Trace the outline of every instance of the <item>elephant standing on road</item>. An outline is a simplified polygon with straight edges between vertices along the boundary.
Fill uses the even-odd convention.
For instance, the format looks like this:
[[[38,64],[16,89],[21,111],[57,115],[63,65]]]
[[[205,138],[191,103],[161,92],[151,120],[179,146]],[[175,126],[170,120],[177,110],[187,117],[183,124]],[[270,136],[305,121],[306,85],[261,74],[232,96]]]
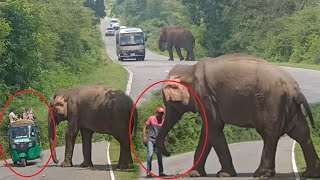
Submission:
[[[54,115],[55,124],[57,125],[64,120],[68,120],[66,135],[66,139],[65,158],[61,165],[63,167],[69,167],[73,166],[72,161],[73,151],[77,135],[80,129],[82,140],[82,144],[84,160],[80,167],[88,167],[93,166],[91,159],[92,139],[92,134],[95,132],[102,134],[111,134],[120,144],[120,155],[118,164],[118,168],[122,169],[131,168],[133,161],[131,155],[130,143],[128,131],[131,111],[134,105],[134,104],[131,98],[120,91],[104,85],[89,85],[68,89],[60,90],[56,92],[50,105]],[[50,112],[48,118],[48,125],[50,145],[53,160],[57,165],[58,161],[54,150],[53,134],[54,130],[54,126],[52,122]],[[138,115],[135,109],[131,127],[136,131]]]
[[[313,128],[314,123],[308,102],[301,91],[297,82],[287,72],[280,68],[256,57],[245,54],[235,53],[237,54],[226,55],[215,58],[204,58],[194,65],[176,65],[169,73],[167,79],[174,80],[185,84],[194,90],[201,100],[205,109],[208,120],[208,140],[203,155],[198,163],[190,174],[190,176],[207,176],[204,167],[208,155],[212,147],[215,149],[222,168],[216,175],[220,177],[237,176],[223,130],[225,124],[230,124],[242,127],[255,128],[257,132],[261,135],[264,142],[263,150],[260,165],[254,173],[253,177],[270,177],[275,176],[275,155],[278,141],[282,135],[287,134],[301,145],[305,157],[307,169],[302,175],[306,177],[320,177],[320,161],[313,144],[310,135],[310,131],[302,110],[300,105],[303,105],[309,118]],[[164,124],[160,130],[156,143],[160,152],[166,156],[170,156],[164,145],[164,139],[168,133],[182,116],[185,112],[189,112],[199,113],[202,119],[204,119],[204,115],[195,97],[191,96],[185,86],[172,82],[165,82],[162,89],[164,101],[166,108],[166,112]],[[194,163],[196,162],[201,153],[205,138],[205,123],[203,123],[199,143],[194,156]]]
[[[159,42],[158,46],[160,51],[165,51],[165,47],[168,51],[170,56],[169,60],[174,60],[173,55],[173,47],[175,47],[177,53],[180,59],[180,60],[184,60],[184,57],[182,56],[180,48],[184,48],[187,52],[186,62],[190,60],[194,62],[195,58],[193,50],[195,45],[195,39],[193,35],[190,31],[183,28],[166,26],[161,29],[160,33]]]

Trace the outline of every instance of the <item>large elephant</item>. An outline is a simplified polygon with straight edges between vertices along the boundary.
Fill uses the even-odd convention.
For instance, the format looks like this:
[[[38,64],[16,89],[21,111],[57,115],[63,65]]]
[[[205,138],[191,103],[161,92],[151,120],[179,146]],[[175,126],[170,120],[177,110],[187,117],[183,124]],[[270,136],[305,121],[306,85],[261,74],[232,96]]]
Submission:
[[[133,163],[131,153],[128,129],[131,111],[134,104],[131,98],[119,90],[114,89],[106,85],[86,85],[68,89],[64,89],[57,91],[54,95],[50,105],[54,115],[55,124],[58,125],[61,121],[66,120],[68,121],[67,129],[65,137],[66,142],[65,145],[65,158],[61,165],[63,167],[69,167],[73,166],[72,161],[73,151],[77,135],[80,130],[82,138],[82,143],[84,162],[79,166],[84,167],[89,167],[93,166],[91,159],[92,140],[92,135],[94,132],[102,134],[111,134],[120,144],[120,155],[118,164],[118,168],[122,169],[131,168]],[[53,136],[54,128],[50,112],[48,115],[48,126],[50,145],[53,161],[57,164],[58,162],[54,148]],[[132,131],[130,132],[136,131],[138,115],[135,109],[132,122]]]
[[[179,48],[184,48],[187,52],[186,61],[190,61],[188,60],[194,61],[195,59],[194,53],[193,51],[195,44],[195,39],[192,33],[188,30],[180,27],[176,27],[166,26],[161,29],[160,32],[159,43],[158,41],[159,50],[163,52],[166,48],[168,51],[170,56],[169,60],[174,60],[173,57],[173,47],[175,47],[177,53],[180,59],[180,60],[184,60],[184,58],[181,53],[181,49]]]
[[[320,177],[320,161],[313,144],[310,135],[310,131],[302,110],[300,105],[303,105],[310,120],[313,128],[314,122],[307,100],[299,88],[299,86],[289,73],[280,68],[254,56],[239,53],[220,56],[216,58],[204,58],[194,65],[175,65],[166,78],[183,83],[193,89],[194,91],[202,101],[208,121],[208,140],[203,155],[194,169],[190,172],[189,176],[206,176],[206,172],[204,167],[208,154],[213,146],[221,164],[221,169],[216,175],[220,177],[231,176],[237,176],[223,130],[225,124],[232,124],[240,127],[255,128],[262,138],[264,142],[263,150],[260,164],[254,173],[253,177],[258,177],[265,176],[270,177],[275,176],[275,154],[278,141],[282,135],[286,134],[297,141],[301,146],[305,157],[307,168],[303,175],[306,177]],[[159,133],[156,143],[161,153],[166,156],[171,156],[164,146],[164,138],[182,116],[186,112],[190,112],[199,113],[200,117],[204,120],[204,115],[196,99],[188,90],[185,86],[174,82],[165,82],[162,88],[163,98],[166,109],[165,121]],[[195,152],[194,159],[194,164],[200,156],[204,144],[205,136],[205,123],[203,123],[198,146]]]

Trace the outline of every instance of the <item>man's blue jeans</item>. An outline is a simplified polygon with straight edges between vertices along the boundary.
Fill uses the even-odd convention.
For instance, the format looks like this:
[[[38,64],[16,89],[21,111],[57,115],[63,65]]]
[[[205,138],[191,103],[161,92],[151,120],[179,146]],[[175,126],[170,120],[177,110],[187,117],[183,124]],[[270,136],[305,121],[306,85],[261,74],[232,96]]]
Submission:
[[[163,173],[163,169],[162,156],[161,154],[156,147],[155,142],[149,141],[147,141],[147,149],[148,153],[147,162],[147,168],[150,172],[152,168],[152,161],[153,153],[154,151],[157,155],[158,164],[159,168],[159,175]]]

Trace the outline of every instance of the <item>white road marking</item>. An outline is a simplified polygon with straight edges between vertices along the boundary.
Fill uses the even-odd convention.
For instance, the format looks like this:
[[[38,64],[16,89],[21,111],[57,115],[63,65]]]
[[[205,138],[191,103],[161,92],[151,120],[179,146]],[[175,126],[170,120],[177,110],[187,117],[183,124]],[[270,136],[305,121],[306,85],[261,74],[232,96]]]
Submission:
[[[133,73],[127,68],[123,66],[128,72],[129,73],[129,77],[126,89],[126,92],[124,92],[128,95],[130,95],[132,84],[133,77]],[[112,165],[110,160],[109,149],[110,144],[108,141],[107,154],[107,159],[109,166],[110,170],[109,173],[110,171],[111,180],[115,180],[115,177],[112,169]],[[107,49],[106,48],[107,55],[113,62],[118,64],[120,64],[116,62],[109,54]]]
[[[107,148],[107,159],[110,170],[109,173],[110,171],[111,180],[115,180],[115,177],[112,169],[112,165],[110,159],[109,152],[110,142],[106,142],[108,143]]]
[[[126,92],[124,92],[128,95],[130,95],[132,85],[133,75],[133,74],[128,68],[124,67],[129,73],[129,77],[127,85]]]
[[[295,175],[295,179],[298,180],[300,180],[300,178],[297,167],[295,159],[295,147],[296,141],[293,142],[292,151],[292,165],[293,171]]]

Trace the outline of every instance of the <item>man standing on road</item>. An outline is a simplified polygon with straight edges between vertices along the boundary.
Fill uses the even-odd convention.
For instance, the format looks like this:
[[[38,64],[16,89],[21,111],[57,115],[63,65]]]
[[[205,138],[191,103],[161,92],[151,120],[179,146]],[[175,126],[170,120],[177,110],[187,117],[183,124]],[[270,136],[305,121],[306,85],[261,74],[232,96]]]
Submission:
[[[163,169],[162,156],[161,154],[156,147],[155,142],[158,135],[160,129],[164,121],[163,117],[164,111],[165,110],[161,107],[160,107],[158,108],[157,109],[157,114],[154,116],[150,116],[146,122],[143,129],[143,141],[144,143],[147,147],[148,156],[147,159],[147,168],[150,172],[152,168],[151,166],[153,153],[154,151],[157,155],[159,170],[159,176],[167,176],[167,175],[163,173]],[[147,173],[147,177],[152,177],[151,174]],[[146,134],[146,129],[148,129],[148,137]]]

